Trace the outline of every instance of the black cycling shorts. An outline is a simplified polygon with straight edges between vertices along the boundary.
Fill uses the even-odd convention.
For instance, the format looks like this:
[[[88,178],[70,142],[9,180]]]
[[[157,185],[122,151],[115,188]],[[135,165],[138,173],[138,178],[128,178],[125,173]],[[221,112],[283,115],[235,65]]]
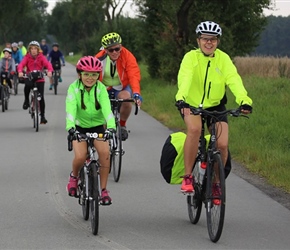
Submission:
[[[220,121],[228,123],[227,115],[222,115],[224,116],[215,116],[207,117],[206,120],[207,127],[209,127],[212,123],[212,119],[217,119],[217,121]],[[212,108],[208,108],[205,110],[212,111],[216,111],[220,112],[226,110],[226,108],[224,104],[219,104],[218,106],[210,107]],[[184,119],[184,115],[180,113],[182,117],[182,119]]]
[[[80,133],[82,134],[91,133],[104,133],[105,131],[105,129],[103,125],[99,125],[101,126],[98,126],[90,128],[83,128],[79,126],[76,126],[76,130]]]

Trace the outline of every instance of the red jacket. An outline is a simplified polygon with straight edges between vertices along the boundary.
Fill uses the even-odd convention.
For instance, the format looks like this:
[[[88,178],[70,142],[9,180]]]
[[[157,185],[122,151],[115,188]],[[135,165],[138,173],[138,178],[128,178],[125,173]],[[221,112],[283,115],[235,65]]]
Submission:
[[[116,66],[120,81],[124,88],[129,85],[131,86],[132,92],[132,93],[136,93],[140,94],[140,83],[141,77],[140,70],[135,57],[134,56],[129,50],[122,46],[122,51],[121,49],[120,55],[116,62]],[[105,50],[102,50],[96,54],[96,56],[99,60],[103,61],[107,58],[107,54]],[[99,80],[102,81],[104,74],[105,63],[103,63],[103,71],[101,75]]]
[[[53,71],[53,68],[51,64],[47,59],[42,53],[39,53],[36,57],[32,57],[30,53],[27,53],[23,59],[18,65],[18,72],[23,72],[23,68],[26,67],[26,73],[28,73],[34,70],[40,70],[47,69],[49,73]],[[43,82],[45,81],[44,78],[37,81],[38,82]]]

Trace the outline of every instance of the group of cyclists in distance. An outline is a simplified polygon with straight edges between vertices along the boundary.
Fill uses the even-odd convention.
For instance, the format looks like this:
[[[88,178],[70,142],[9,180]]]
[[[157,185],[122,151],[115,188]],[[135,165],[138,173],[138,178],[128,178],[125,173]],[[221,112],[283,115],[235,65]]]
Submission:
[[[13,81],[13,76],[16,74],[19,78],[23,80],[25,85],[24,90],[24,97],[23,109],[27,110],[29,106],[29,96],[30,90],[33,86],[32,82],[28,78],[24,78],[24,73],[28,74],[33,71],[40,71],[47,70],[47,75],[50,79],[50,83],[49,90],[52,90],[53,85],[52,82],[52,72],[57,69],[60,70],[61,66],[65,66],[65,61],[64,56],[59,49],[59,43],[53,43],[51,51],[43,38],[40,45],[38,41],[32,41],[29,43],[27,48],[24,46],[22,41],[16,42],[11,43],[7,42],[1,54],[0,67],[1,73],[6,72],[8,76],[7,81],[8,85],[10,88],[10,93],[14,94]],[[44,87],[45,80],[43,76],[37,80],[37,84],[38,90],[42,97],[40,101],[40,110],[41,114],[40,121],[41,124],[46,124],[47,120],[45,117],[45,110]],[[61,73],[59,76],[59,82],[62,82]]]
[[[192,172],[201,132],[201,116],[192,114],[189,107],[200,107],[201,104],[204,109],[221,111],[225,110],[226,100],[226,89],[227,85],[236,98],[236,102],[240,105],[242,113],[247,114],[252,112],[252,101],[244,87],[241,78],[229,56],[218,48],[222,34],[222,29],[217,23],[210,21],[204,21],[197,26],[196,31],[198,48],[186,53],[181,63],[177,78],[178,88],[175,103],[187,128],[184,146],[184,160],[185,172],[181,187],[181,192],[194,192],[194,181],[192,177]],[[140,86],[141,75],[137,60],[131,52],[123,46],[121,36],[115,32],[110,32],[101,38],[101,49],[94,55],[85,56],[80,58],[76,65],[76,80],[68,86],[66,100],[66,130],[71,137],[77,133],[103,133],[106,138],[112,138],[116,132],[115,119],[111,109],[109,96],[122,99],[133,98],[140,108],[142,101]],[[65,61],[57,43],[53,44],[50,53],[44,38],[40,44],[36,41],[30,41],[26,52],[22,42],[7,44],[3,52],[3,60],[11,60],[9,74],[16,74],[15,64],[18,64],[18,77],[23,77],[26,68],[26,74],[34,70],[41,70],[46,67],[48,77],[52,76],[54,62],[58,61],[65,65]],[[74,156],[72,162],[72,167],[66,188],[69,196],[78,197],[79,174],[87,155],[87,146],[85,141],[75,141],[73,143]],[[101,204],[109,206],[112,202],[107,186],[110,164],[109,145],[107,141],[99,141],[95,140],[94,145],[99,156],[101,184]],[[224,117],[216,129],[220,135],[217,139],[217,146],[221,153],[223,162],[227,160],[228,138],[228,120]],[[120,110],[120,120],[122,140],[126,140],[128,136],[126,124],[131,113],[132,103],[122,103]],[[45,112],[44,89],[45,80],[42,78],[37,80],[38,89],[42,96],[40,105],[41,111],[41,123],[46,124]],[[25,98],[22,109],[27,109],[29,104],[28,95],[32,86],[28,79],[25,79]],[[213,187],[215,194],[220,192],[218,179]],[[6,69],[6,64],[2,62],[1,70]],[[212,121],[208,120],[206,125],[210,126]]]

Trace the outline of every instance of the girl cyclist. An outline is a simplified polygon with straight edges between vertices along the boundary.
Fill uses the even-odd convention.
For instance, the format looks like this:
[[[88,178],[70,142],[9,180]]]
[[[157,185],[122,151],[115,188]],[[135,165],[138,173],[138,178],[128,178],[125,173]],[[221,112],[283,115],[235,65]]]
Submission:
[[[28,74],[33,71],[35,70],[42,71],[47,68],[47,76],[51,78],[53,69],[51,64],[41,52],[40,54],[40,46],[38,42],[36,41],[31,41],[29,44],[28,48],[28,52],[18,66],[19,78],[23,78],[23,68],[26,67],[26,74]],[[42,78],[36,81],[38,90],[41,96],[40,105],[41,119],[40,123],[42,124],[46,124],[47,122],[45,115],[44,87],[45,81],[45,80],[42,76]],[[25,95],[25,100],[23,106],[24,110],[28,109],[29,105],[29,94],[32,87],[33,89],[33,83],[27,79],[25,81],[24,93]]]
[[[115,132],[115,119],[111,110],[110,102],[106,88],[98,79],[102,70],[102,64],[97,58],[90,56],[85,56],[78,61],[76,68],[78,75],[78,79],[73,82],[68,88],[66,100],[66,129],[71,136],[77,131],[83,134],[90,133],[105,133],[105,137],[112,136]],[[77,197],[78,182],[79,178],[79,173],[86,159],[87,153],[87,146],[85,141],[81,142],[73,140],[74,158],[72,164],[72,169],[67,186],[68,195]],[[101,185],[102,191],[101,196],[103,205],[110,205],[112,201],[106,189],[110,165],[110,158],[109,145],[107,141],[99,141],[95,140],[94,145],[97,151],[99,157],[99,161],[101,166],[100,171]],[[103,129],[106,124],[107,130]]]

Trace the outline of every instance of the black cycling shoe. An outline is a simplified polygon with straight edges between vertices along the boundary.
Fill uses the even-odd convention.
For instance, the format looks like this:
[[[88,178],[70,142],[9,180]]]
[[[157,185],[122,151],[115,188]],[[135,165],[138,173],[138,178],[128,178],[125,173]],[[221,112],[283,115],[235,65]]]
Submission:
[[[44,116],[42,116],[40,122],[40,124],[46,124],[48,122]]]
[[[128,132],[125,126],[121,126],[121,133],[122,141],[126,141],[124,140],[128,139]]]
[[[23,109],[26,110],[28,109],[29,105],[29,101],[25,100],[23,104]]]

